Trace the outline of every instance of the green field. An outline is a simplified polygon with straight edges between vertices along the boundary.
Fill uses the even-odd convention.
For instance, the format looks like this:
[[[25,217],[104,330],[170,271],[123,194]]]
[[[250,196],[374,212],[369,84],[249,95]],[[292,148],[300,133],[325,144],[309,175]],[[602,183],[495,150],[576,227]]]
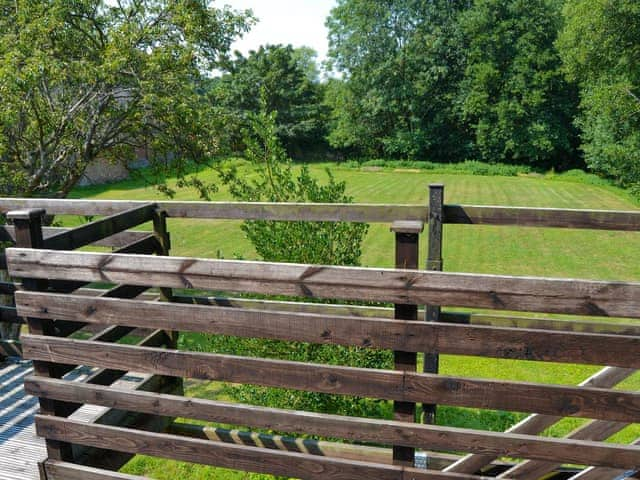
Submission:
[[[445,226],[444,270],[471,272],[574,278],[640,281],[640,233],[553,229],[475,226]],[[446,203],[545,207],[631,210],[639,207],[625,192],[585,175],[532,175],[515,177],[479,176],[421,171],[354,169],[330,165],[336,178],[347,182],[348,192],[357,202],[378,203],[426,203],[428,184],[444,182]],[[239,228],[239,222],[169,219],[174,255],[254,259],[256,254]],[[568,384],[578,383],[599,368],[593,367],[460,357],[442,356],[441,371],[447,374]],[[194,480],[260,478],[264,477],[137,457],[125,469],[130,473],[143,474],[160,479],[184,478]],[[444,409],[438,420],[443,423],[480,428],[502,429],[518,416],[467,409]],[[72,196],[78,198],[129,199],[163,199],[153,188],[146,188],[136,181],[126,181],[106,186],[77,189]],[[365,241],[362,264],[366,266],[392,266],[394,247],[389,225],[372,225]],[[615,441],[628,442],[640,435],[640,425],[627,428],[614,437]],[[567,420],[551,429],[549,435],[561,435],[580,424],[580,420]],[[624,389],[640,389],[640,374],[621,384]],[[183,190],[176,195],[176,200],[198,200],[195,191]],[[222,188],[212,199],[230,200],[228,192]],[[311,171],[322,177],[324,165],[311,165]],[[213,171],[204,171],[201,178],[216,179]],[[191,392],[200,396],[202,388]]]

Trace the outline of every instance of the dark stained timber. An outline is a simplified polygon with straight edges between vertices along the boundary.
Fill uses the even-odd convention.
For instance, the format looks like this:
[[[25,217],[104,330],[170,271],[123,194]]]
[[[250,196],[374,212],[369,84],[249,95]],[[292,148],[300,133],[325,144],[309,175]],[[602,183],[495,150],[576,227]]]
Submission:
[[[203,464],[312,480],[343,480],[364,479],[391,480],[489,480],[485,477],[460,474],[445,473],[433,470],[422,470],[413,468],[347,460],[245,446],[224,444],[210,441],[108,426],[88,425],[80,422],[36,415],[36,426],[38,434],[51,439],[56,439],[103,448]]]
[[[414,352],[426,351],[502,358],[618,366],[640,368],[640,337],[634,336],[581,333],[438,323],[415,322],[403,320],[257,310],[198,305],[167,304],[150,301],[129,300],[31,292],[16,292],[16,298],[19,314],[24,317],[34,317],[103,325],[128,325],[141,328],[164,329],[178,328],[185,331],[237,336],[335,344]]]
[[[425,220],[427,216],[427,208],[421,205],[357,204],[345,204],[329,203],[325,204],[295,203],[226,202],[180,202],[166,201],[157,203],[158,208],[166,211],[171,218],[242,219],[300,221],[330,221],[375,222],[390,223],[397,220]],[[45,208],[49,214],[93,215],[111,215],[145,205],[149,202],[140,201],[96,200],[16,199],[0,199],[0,211],[5,212],[11,210],[30,208]]]
[[[390,223],[396,221],[427,221],[429,208],[423,205],[357,204],[261,203],[239,202],[186,202],[166,201],[157,203],[158,208],[166,210],[169,216],[175,218],[244,219],[307,221],[341,221]],[[444,205],[444,223],[525,226],[640,231],[640,211],[581,210],[463,205]],[[50,214],[93,215],[110,215],[145,205],[145,201],[42,199],[2,198],[0,202],[0,212],[28,208],[44,208]]]
[[[126,230],[97,241],[91,245],[98,246],[119,248],[144,238],[150,232]],[[0,241],[4,241],[15,242],[15,229],[13,225],[0,225]],[[67,227],[42,227],[43,237],[46,240],[51,237],[73,230]]]
[[[307,297],[380,301],[408,304],[428,304],[508,310],[640,318],[640,283],[612,282],[421,271],[389,269],[250,262],[172,257],[150,257],[141,255],[109,254],[11,248],[7,250],[11,275],[18,277],[28,275],[33,278],[107,282],[121,284],[276,294]]]
[[[640,336],[640,325],[628,323],[615,323],[592,320],[563,320],[552,318],[542,318],[518,316],[502,314],[487,314],[452,312],[446,312],[440,313],[440,320],[444,323],[466,324],[495,327],[591,333]],[[368,317],[387,319],[393,318],[394,311],[392,308],[299,302],[223,297],[190,296],[182,294],[178,294],[173,297],[175,302],[184,304],[221,306],[235,308],[257,309],[261,310],[320,314],[334,316],[351,316],[359,318]],[[93,291],[86,291],[82,293],[93,293]]]
[[[444,205],[444,223],[453,224],[472,224],[512,226],[544,227],[633,231],[640,231],[640,211],[575,210],[563,209],[489,206],[453,205]]]
[[[507,434],[467,429],[325,414],[253,406],[139,391],[120,390],[108,387],[79,384],[60,380],[31,378],[26,381],[26,390],[31,394],[47,398],[85,403],[164,416],[176,416],[254,428],[275,429],[292,433],[339,437],[348,440],[443,450],[458,450],[526,458],[608,466],[616,465],[631,469],[639,463],[640,447],[575,440],[554,439],[529,435]]]
[[[47,480],[151,480],[151,478],[124,474],[117,472],[107,471],[90,467],[64,462],[60,462],[49,460],[45,462],[44,467],[47,476]]]
[[[151,220],[153,213],[156,208],[154,204],[146,204],[120,213],[114,214],[106,218],[94,221],[44,239],[44,247],[55,250],[73,250],[91,244],[132,228]]]
[[[640,414],[640,393],[593,388],[475,379],[418,373],[323,365],[225,355],[189,352],[57,338],[38,335],[27,335],[23,337],[24,356],[29,359],[66,364],[78,363],[91,366],[171,376],[289,388],[307,391],[368,397],[410,402],[432,401],[439,404],[591,418],[624,422],[635,422]]]

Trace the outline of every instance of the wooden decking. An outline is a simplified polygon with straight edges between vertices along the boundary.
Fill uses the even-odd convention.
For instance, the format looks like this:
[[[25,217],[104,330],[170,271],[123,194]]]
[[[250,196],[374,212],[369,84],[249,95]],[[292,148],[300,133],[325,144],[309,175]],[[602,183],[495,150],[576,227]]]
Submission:
[[[38,462],[46,459],[46,452],[43,439],[36,437],[33,418],[38,408],[38,399],[25,393],[23,384],[25,376],[30,375],[33,370],[31,362],[14,360],[0,363],[0,480],[35,480],[39,479],[38,470]]]
[[[44,441],[35,434],[34,417],[38,409],[38,399],[27,394],[24,389],[24,379],[33,373],[32,363],[15,358],[0,363],[0,480],[39,480],[38,463],[46,459],[46,451]],[[79,421],[92,422],[107,408],[86,405],[69,417]],[[94,370],[82,366],[66,375],[64,379],[82,381]],[[117,382],[118,386],[134,386],[142,379],[134,374],[129,374]]]

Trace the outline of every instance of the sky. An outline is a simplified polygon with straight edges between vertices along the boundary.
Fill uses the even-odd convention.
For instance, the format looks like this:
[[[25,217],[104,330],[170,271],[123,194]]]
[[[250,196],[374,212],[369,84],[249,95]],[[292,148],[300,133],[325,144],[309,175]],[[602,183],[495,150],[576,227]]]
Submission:
[[[250,50],[255,49],[264,44],[291,44],[295,47],[307,46],[312,48],[318,52],[318,61],[324,61],[328,49],[327,32],[324,23],[332,7],[336,5],[336,0],[218,0],[219,5],[225,4],[237,9],[251,9],[259,22],[239,41],[233,45],[232,50],[238,50],[245,54]]]

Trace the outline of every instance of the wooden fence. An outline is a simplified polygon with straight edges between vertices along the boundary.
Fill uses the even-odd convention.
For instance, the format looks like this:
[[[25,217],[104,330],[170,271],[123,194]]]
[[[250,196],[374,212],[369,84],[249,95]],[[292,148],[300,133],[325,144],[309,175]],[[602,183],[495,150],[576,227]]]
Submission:
[[[144,204],[112,216],[83,225],[77,228],[43,227],[42,222],[45,213],[44,209],[17,210],[10,212],[7,219],[14,224],[0,225],[0,242],[26,247],[55,249],[60,250],[73,250],[87,246],[111,247],[118,253],[157,253],[161,247],[154,232],[136,231],[128,230],[153,219],[157,208],[154,204]],[[19,340],[20,325],[24,323],[24,319],[18,316],[12,300],[0,307],[0,332],[9,332],[6,336],[0,335],[0,356],[21,356],[21,344]],[[20,286],[13,281],[2,281],[0,285],[0,294],[11,297]],[[72,291],[82,286],[77,281],[52,285],[60,291]],[[134,292],[127,295],[127,291],[119,290],[104,295],[131,297]],[[6,270],[6,256],[0,253],[0,270]]]
[[[444,205],[441,185],[431,188],[429,207],[384,205],[306,205],[162,202],[152,205],[123,202],[0,199],[0,209],[45,207],[50,214],[110,214],[110,235],[154,219],[152,251],[71,252],[79,246],[97,241],[98,228],[85,226],[76,233],[65,232],[67,240],[48,243],[39,221],[43,212],[13,214],[17,247],[8,250],[7,258],[11,276],[22,279],[22,289],[16,293],[17,316],[27,318],[31,333],[23,337],[24,356],[34,360],[37,375],[26,381],[27,391],[40,397],[42,410],[36,421],[39,434],[47,439],[49,459],[42,467],[48,479],[131,479],[115,471],[135,453],[305,479],[476,479],[498,474],[500,478],[537,479],[558,471],[564,478],[597,479],[627,478],[640,469],[640,446],[604,443],[609,436],[640,420],[640,393],[613,388],[640,368],[640,287],[638,283],[519,277],[442,272],[442,224],[455,223],[640,230],[640,213]],[[396,237],[396,268],[388,269],[247,262],[170,257],[166,217],[249,218],[285,220],[390,222]],[[177,331],[394,350],[395,370],[370,369],[176,350]],[[394,402],[394,419],[384,420],[287,410],[183,397],[181,378],[221,381],[379,399]],[[439,353],[608,366],[576,386],[448,376],[438,374]],[[491,432],[435,425],[436,404],[532,413],[506,432]],[[566,416],[590,419],[566,438],[549,438],[538,434]],[[75,420],[72,413],[85,403],[112,409],[94,423]],[[395,304],[393,309],[334,304],[306,303],[305,299],[373,301]],[[69,382],[62,377],[79,364],[97,369],[87,382]],[[300,298],[299,302],[235,299],[220,294],[285,295]],[[428,258],[425,270],[418,266],[418,250],[424,222],[429,224]],[[577,315],[575,322],[502,314],[498,311]],[[175,416],[239,427],[244,431],[171,423]],[[112,382],[132,371],[144,379],[139,388],[120,388]],[[96,282],[115,286],[108,293],[93,297],[77,288]],[[441,311],[442,306],[496,310],[497,314],[475,314]],[[135,330],[148,333],[136,346],[117,342]],[[104,330],[90,338],[70,338],[70,334],[95,325]],[[428,451],[428,470],[415,467],[415,451]],[[295,439],[295,435],[341,438],[345,443]],[[246,429],[286,431],[292,438],[250,433]],[[609,323],[601,317],[628,318],[626,323]],[[416,417],[416,404],[423,405],[423,424]],[[217,296],[195,295],[194,290],[217,292]],[[424,358],[424,372],[417,372],[418,357]],[[499,461],[505,457],[524,460],[516,464]],[[144,292],[159,287],[160,295]]]

